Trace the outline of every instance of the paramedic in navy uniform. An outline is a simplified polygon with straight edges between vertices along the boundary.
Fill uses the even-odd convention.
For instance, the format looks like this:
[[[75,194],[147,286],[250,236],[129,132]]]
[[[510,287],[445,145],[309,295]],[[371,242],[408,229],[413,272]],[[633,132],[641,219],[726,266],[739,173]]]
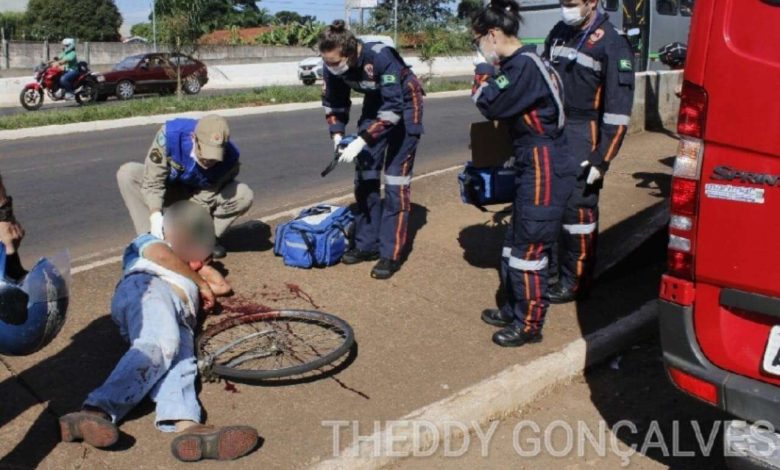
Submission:
[[[343,137],[350,114],[350,90],[366,95],[358,123],[359,137],[344,149],[339,161],[348,163],[356,162],[355,194],[358,210],[356,215],[355,248],[345,253],[342,263],[352,264],[379,259],[370,275],[377,279],[388,279],[399,269],[406,242],[410,207],[410,186],[416,150],[423,128],[423,90],[417,78],[395,49],[380,42],[360,42],[345,26],[343,21],[337,20],[320,35],[319,47],[324,63],[323,103],[330,132],[336,148]],[[384,169],[385,198],[383,202],[380,193],[380,177]]]
[[[486,323],[503,328],[494,334],[493,341],[500,346],[515,347],[542,340],[541,332],[548,306],[548,265],[551,248],[560,230],[565,204],[573,186],[577,168],[565,149],[563,134],[563,105],[556,79],[536,54],[534,46],[523,46],[517,37],[521,20],[518,4],[510,0],[493,0],[473,21],[474,42],[478,50],[472,99],[485,117],[491,120],[503,120],[509,127],[514,149],[514,157],[507,163],[516,169],[515,196],[511,222],[507,230],[502,254],[501,283],[506,303],[498,309],[486,309],[481,316]]]
[[[635,78],[633,52],[626,35],[611,24],[606,14],[598,11],[598,0],[561,0],[562,21],[553,28],[545,42],[545,55],[561,76],[566,94],[566,137],[570,152],[582,169],[567,204],[560,238],[560,268],[551,265],[551,276],[559,279],[550,292],[551,303],[564,303],[574,301],[578,295],[583,295],[591,280],[595,260],[599,213],[598,206],[600,189],[610,164],[619,152],[628,128],[633,103]]]

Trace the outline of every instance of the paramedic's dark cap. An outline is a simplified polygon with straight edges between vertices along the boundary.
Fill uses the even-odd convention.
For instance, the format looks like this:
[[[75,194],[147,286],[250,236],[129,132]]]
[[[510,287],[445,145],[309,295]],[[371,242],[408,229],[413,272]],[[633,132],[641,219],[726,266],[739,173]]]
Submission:
[[[225,149],[227,145],[230,135],[229,125],[223,117],[216,115],[207,115],[199,120],[195,128],[194,132],[200,148],[200,153],[199,157],[205,160],[223,161]]]
[[[216,242],[214,226],[214,222],[208,210],[204,207],[194,202],[187,200],[183,200],[175,203],[165,209],[164,214],[164,224],[165,230],[177,230],[186,233],[188,237],[191,241],[210,253],[213,249]]]

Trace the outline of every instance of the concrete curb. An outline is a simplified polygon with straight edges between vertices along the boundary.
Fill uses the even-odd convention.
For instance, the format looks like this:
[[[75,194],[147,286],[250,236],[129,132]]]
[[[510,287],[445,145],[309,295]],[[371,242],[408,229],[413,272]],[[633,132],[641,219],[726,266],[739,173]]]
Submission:
[[[0,141],[16,140],[34,137],[38,138],[43,137],[117,129],[154,124],[162,124],[171,118],[182,117],[199,118],[208,114],[217,114],[224,117],[237,117],[316,109],[321,108],[321,103],[316,102],[286,104],[237,108],[145,116],[118,119],[36,127],[0,131]],[[427,96],[428,99],[437,99],[455,97],[465,97],[470,95],[470,89],[436,93],[432,93]],[[362,104],[362,98],[353,100],[353,105]]]
[[[605,328],[568,344],[560,350],[541,357],[527,364],[512,366],[489,378],[440,401],[417,410],[401,418],[394,427],[392,435],[382,431],[342,451],[339,457],[321,462],[310,468],[318,470],[338,470],[379,469],[397,461],[392,455],[412,455],[415,451],[424,452],[445,433],[445,424],[454,422],[483,424],[507,415],[533,402],[552,387],[568,382],[581,375],[586,368],[603,361],[626,347],[629,340],[633,341],[648,330],[657,319],[656,300],[647,303],[630,315]],[[427,424],[413,431],[415,422]]]
[[[511,366],[495,375],[439,401],[414,411],[399,419],[391,432],[381,431],[343,450],[338,457],[313,464],[312,470],[362,470],[383,468],[403,457],[427,450],[445,434],[448,423],[485,423],[505,416],[534,402],[552,387],[569,382],[584,372],[587,367],[597,364],[623,350],[647,332],[657,319],[656,301],[652,300],[627,316],[604,328],[567,344],[557,351],[538,358],[528,363]],[[657,204],[637,231],[617,250],[610,253],[609,259],[596,268],[597,277],[622,260],[665,225],[669,218],[666,204]],[[414,422],[427,424],[414,427]]]

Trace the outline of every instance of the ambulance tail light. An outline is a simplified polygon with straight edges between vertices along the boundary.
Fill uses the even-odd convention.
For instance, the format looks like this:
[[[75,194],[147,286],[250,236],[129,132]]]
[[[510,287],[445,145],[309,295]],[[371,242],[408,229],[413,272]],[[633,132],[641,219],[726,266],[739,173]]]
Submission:
[[[676,386],[683,391],[691,395],[712,405],[718,406],[718,390],[715,384],[706,381],[673,367],[668,367],[668,372],[671,379]]]
[[[678,123],[679,143],[673,171],[671,201],[670,236],[668,250],[668,273],[672,276],[686,280],[693,280],[694,272],[698,199],[702,161],[704,146],[703,138],[707,112],[707,93],[703,88],[686,81],[683,86],[682,97]]]

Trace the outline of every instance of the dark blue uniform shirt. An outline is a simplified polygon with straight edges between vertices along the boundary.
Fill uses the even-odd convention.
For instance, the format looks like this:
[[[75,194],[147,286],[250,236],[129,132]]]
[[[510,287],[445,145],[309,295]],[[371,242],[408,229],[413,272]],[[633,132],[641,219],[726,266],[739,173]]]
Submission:
[[[414,74],[395,49],[380,42],[363,43],[357,62],[343,75],[333,75],[326,67],[323,73],[324,80],[322,101],[331,134],[345,133],[345,128],[348,123],[351,105],[350,94],[351,90],[366,95],[361,118],[360,135],[370,145],[375,143],[395,126],[404,123],[409,134],[420,135],[423,131],[422,120],[423,90]]]
[[[568,121],[590,121],[592,138],[596,146],[587,160],[605,170],[620,148],[629,124],[633,103],[635,76],[633,51],[624,33],[618,30],[609,22],[608,15],[600,12],[593,24],[584,30],[578,27],[569,27],[561,21],[554,27],[546,40],[544,57],[549,60],[560,76],[564,85],[564,99]]]

